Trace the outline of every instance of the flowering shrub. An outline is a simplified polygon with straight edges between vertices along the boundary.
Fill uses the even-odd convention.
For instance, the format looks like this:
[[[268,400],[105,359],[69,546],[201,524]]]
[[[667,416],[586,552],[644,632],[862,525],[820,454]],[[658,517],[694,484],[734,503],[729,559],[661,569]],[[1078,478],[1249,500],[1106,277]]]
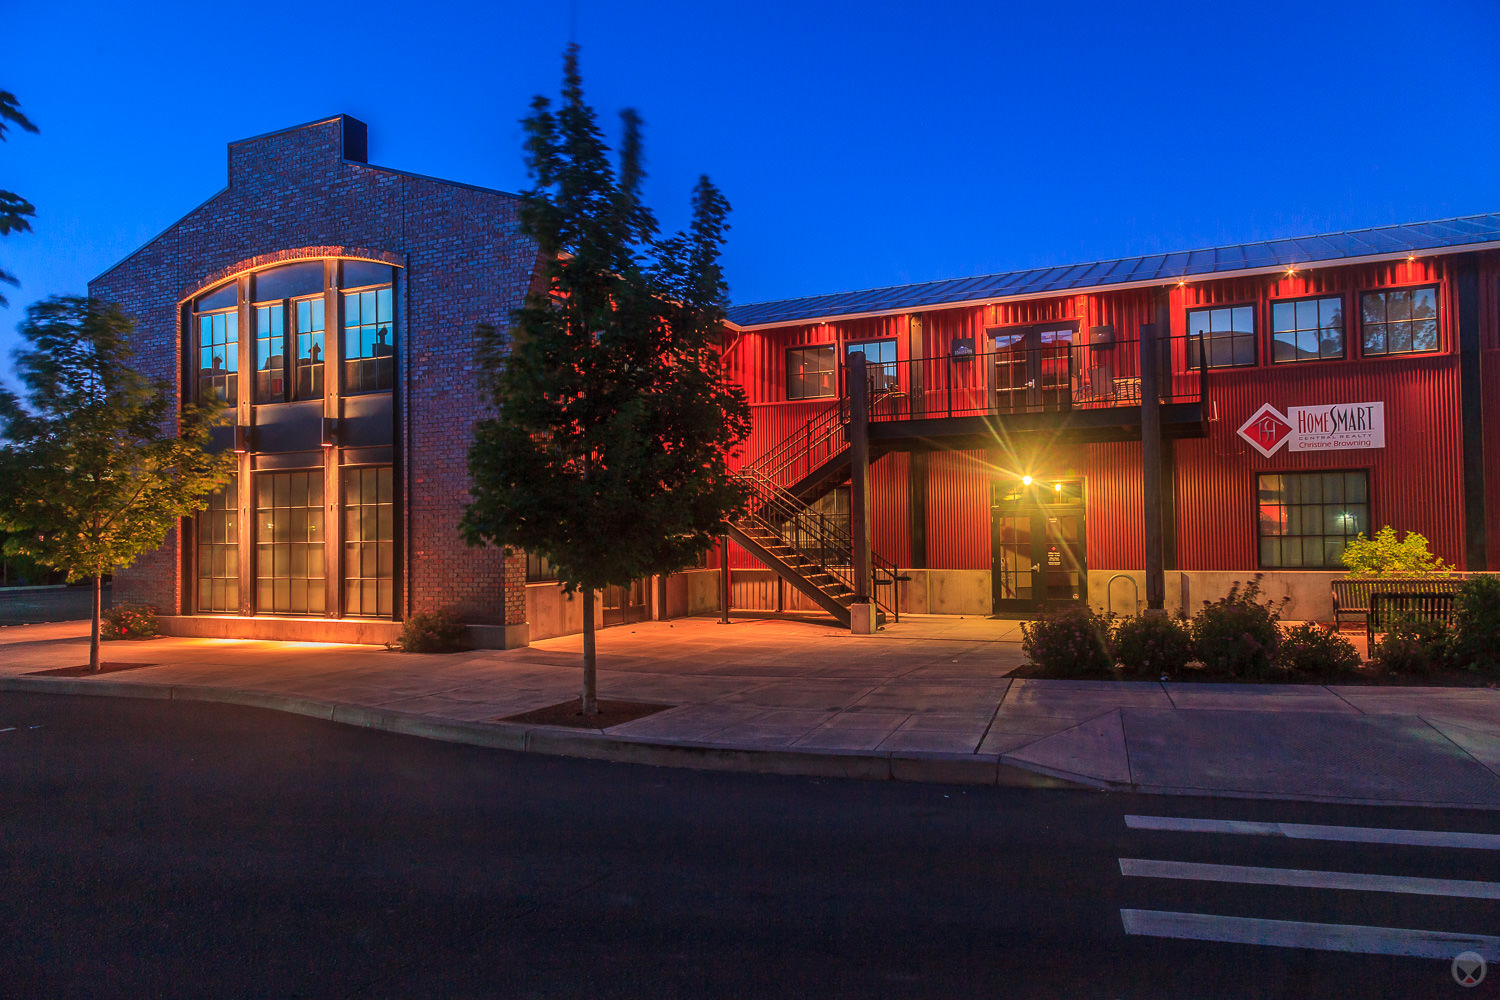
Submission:
[[[101,640],[125,639],[146,639],[155,637],[158,633],[155,608],[149,606],[121,605],[105,610],[101,616]]]
[[[1192,640],[1186,619],[1172,618],[1165,615],[1137,615],[1120,621],[1114,629],[1113,644],[1116,658],[1128,673],[1157,673],[1181,671],[1193,657]]]
[[[1323,625],[1308,622],[1296,625],[1285,631],[1276,652],[1275,665],[1289,674],[1309,674],[1322,676],[1355,671],[1362,666],[1361,658],[1352,644],[1335,630]]]
[[[1248,584],[1234,583],[1225,597],[1215,602],[1204,602],[1204,607],[1193,617],[1192,628],[1194,652],[1209,670],[1254,680],[1273,678],[1274,661],[1281,639],[1280,612],[1287,601],[1260,603],[1260,577],[1258,573]]]
[[[454,652],[467,648],[466,628],[453,612],[446,610],[414,614],[405,620],[401,634],[395,644],[402,652],[417,653],[439,653]]]
[[[1416,577],[1432,575],[1447,576],[1452,570],[1440,558],[1429,551],[1427,539],[1419,533],[1409,531],[1399,540],[1395,529],[1388,525],[1378,530],[1372,538],[1367,538],[1362,532],[1346,544],[1342,559],[1351,576],[1377,576]]]
[[[1428,621],[1412,620],[1395,623],[1376,645],[1371,657],[1385,670],[1401,674],[1428,674],[1443,667],[1447,660],[1448,634],[1442,623]]]
[[[1086,607],[1080,606],[1045,614],[1032,621],[1022,623],[1022,649],[1034,664],[1055,675],[1083,675],[1107,673],[1114,663],[1108,644],[1108,620]]]
[[[1500,577],[1485,575],[1472,577],[1461,585],[1455,597],[1455,624],[1449,648],[1454,663],[1469,670],[1500,676]]]

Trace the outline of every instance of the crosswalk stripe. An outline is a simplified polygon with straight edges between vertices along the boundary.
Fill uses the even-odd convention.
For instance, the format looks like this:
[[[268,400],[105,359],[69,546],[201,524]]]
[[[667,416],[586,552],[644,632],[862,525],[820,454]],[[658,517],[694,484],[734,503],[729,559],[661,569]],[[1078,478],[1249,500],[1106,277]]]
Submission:
[[[1225,916],[1180,912],[1122,909],[1120,913],[1126,933],[1132,935],[1395,956],[1450,959],[1465,951],[1474,951],[1491,963],[1500,958],[1500,938],[1464,933]]]
[[[1486,850],[1500,850],[1500,835],[1449,831],[1408,830],[1248,821],[1199,819],[1193,818],[1125,815],[1127,828],[1158,831],[1273,836],[1304,840],[1322,840],[1393,845]]]
[[[1482,899],[1500,899],[1500,883],[1453,879],[1414,877],[1200,863],[1138,859],[1118,859],[1122,875],[1255,885],[1355,890]]]

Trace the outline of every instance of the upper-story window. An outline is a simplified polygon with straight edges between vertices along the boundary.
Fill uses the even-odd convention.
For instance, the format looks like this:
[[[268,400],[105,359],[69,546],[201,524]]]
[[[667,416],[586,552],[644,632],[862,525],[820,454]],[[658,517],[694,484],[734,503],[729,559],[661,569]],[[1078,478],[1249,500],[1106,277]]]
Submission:
[[[898,384],[897,342],[894,338],[881,340],[847,343],[845,351],[845,357],[857,351],[862,352],[868,365],[867,371],[872,387],[872,391],[880,392],[895,388]]]
[[[323,261],[308,261],[277,267],[253,275],[252,299],[256,356],[255,403],[269,403],[321,397],[322,391],[325,269]]]
[[[1382,355],[1436,351],[1440,347],[1437,317],[1437,290],[1435,285],[1421,288],[1363,292],[1361,296],[1362,336],[1362,354],[1367,355]]]
[[[346,392],[386,391],[393,387],[396,332],[391,281],[392,269],[385,265],[350,261],[343,265],[343,288],[359,290],[343,292],[343,309],[342,346],[344,362],[343,387]]]
[[[1336,359],[1344,357],[1344,333],[1343,298],[1339,296],[1273,302],[1271,306],[1272,363],[1282,363],[1326,359]]]
[[[1254,307],[1249,305],[1190,310],[1187,314],[1188,340],[1188,363],[1191,368],[1199,367],[1201,357],[1208,368],[1256,365]]]
[[[232,406],[237,404],[239,326],[237,309],[231,308],[211,312],[195,312],[192,320],[193,338],[193,354],[197,368],[197,399],[205,403],[216,397],[221,405]],[[199,307],[209,304],[210,296],[199,302]],[[230,301],[234,301],[232,285]]]
[[[790,348],[787,353],[787,398],[791,400],[832,397],[836,392],[837,358],[835,345],[828,344],[799,348]]]

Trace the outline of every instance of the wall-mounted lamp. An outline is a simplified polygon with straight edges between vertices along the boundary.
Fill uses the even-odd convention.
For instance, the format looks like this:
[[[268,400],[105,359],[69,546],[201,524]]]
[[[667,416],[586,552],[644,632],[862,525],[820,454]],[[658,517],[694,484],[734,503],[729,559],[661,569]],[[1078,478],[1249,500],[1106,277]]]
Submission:
[[[1021,481],[1023,486],[1028,486],[1032,485],[1033,479],[1030,475],[1023,476]]]

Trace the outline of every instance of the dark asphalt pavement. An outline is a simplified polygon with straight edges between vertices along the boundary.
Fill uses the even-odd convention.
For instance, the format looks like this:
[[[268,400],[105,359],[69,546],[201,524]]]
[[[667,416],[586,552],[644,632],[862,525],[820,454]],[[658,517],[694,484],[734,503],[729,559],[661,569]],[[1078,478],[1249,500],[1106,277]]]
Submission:
[[[0,626],[4,626],[86,619],[91,618],[91,588],[87,586],[61,587],[0,589]],[[110,608],[111,588],[106,585],[101,596],[103,608]]]
[[[1442,960],[1126,936],[1121,910],[1148,909],[1500,934],[1500,903],[1489,899],[1122,877],[1122,857],[1483,880],[1500,875],[1496,852],[1296,841],[1266,837],[1203,837],[1126,827],[1131,814],[1499,833],[1496,814],[805,779],[686,771],[522,755],[430,742],[252,709],[204,704],[0,694],[0,997],[1171,997],[1500,996],[1495,973],[1478,989],[1460,989]]]

